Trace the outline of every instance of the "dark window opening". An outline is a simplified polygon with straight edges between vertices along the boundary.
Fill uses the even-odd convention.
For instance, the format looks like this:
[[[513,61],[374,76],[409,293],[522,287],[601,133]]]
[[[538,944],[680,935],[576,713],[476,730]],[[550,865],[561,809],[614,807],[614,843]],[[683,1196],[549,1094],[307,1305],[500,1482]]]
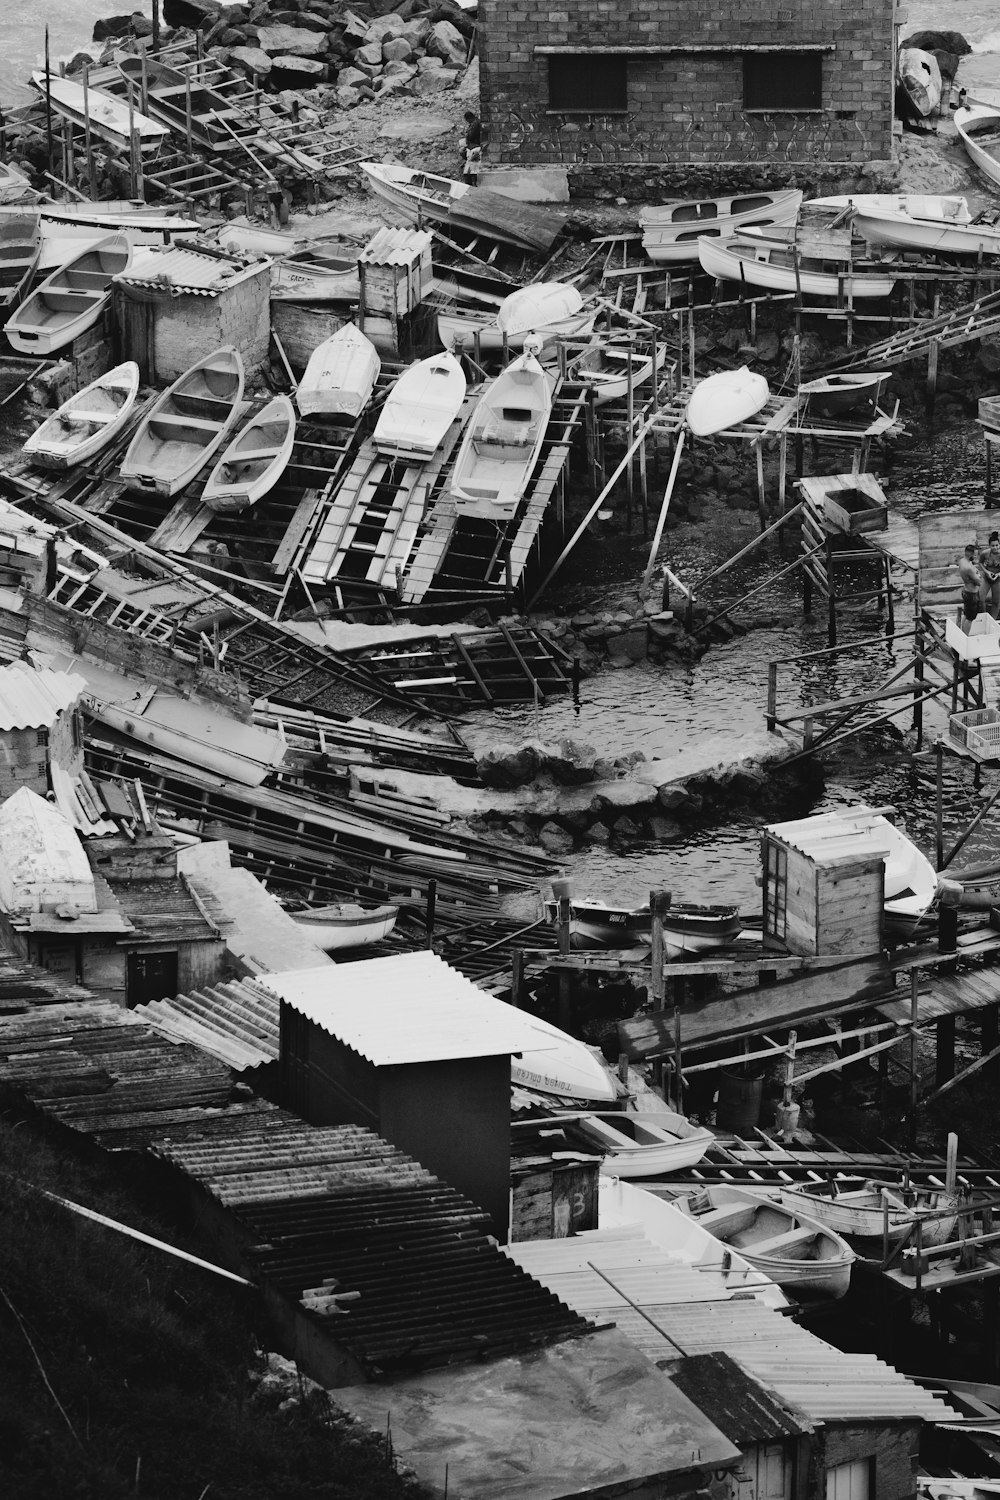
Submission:
[[[743,55],[744,107],[749,110],[818,110],[822,108],[822,58],[819,54],[799,53],[763,53]]]
[[[787,851],[769,840],[765,842],[766,854],[765,879],[765,934],[783,941],[786,937],[787,923]]]
[[[600,114],[627,111],[627,59],[623,56],[555,56],[548,59],[548,108],[551,112]]]

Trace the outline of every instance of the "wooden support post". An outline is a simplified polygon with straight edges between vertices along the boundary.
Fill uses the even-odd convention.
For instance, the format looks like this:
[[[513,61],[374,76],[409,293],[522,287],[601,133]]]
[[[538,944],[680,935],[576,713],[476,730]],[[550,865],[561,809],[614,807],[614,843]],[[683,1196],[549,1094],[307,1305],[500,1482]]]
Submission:
[[[916,736],[916,749],[921,750],[923,735],[923,693],[925,673],[924,648],[924,636],[919,617],[916,626],[916,636],[915,645],[917,653],[914,666],[915,686],[912,726]]]
[[[683,1070],[682,1047],[681,1016],[680,1005],[674,1004],[674,1052],[673,1057],[674,1079],[674,1099],[675,1109],[678,1114],[683,1114]]]
[[[94,155],[89,93],[89,63],[84,61],[81,77],[81,84],[83,91],[84,135],[84,144],[89,196],[92,201],[96,201],[98,196],[98,187],[96,179],[96,167]]]
[[[627,428],[630,443],[632,438],[635,424],[635,398],[632,361],[630,356],[627,363],[627,389],[626,393],[627,403]],[[626,506],[628,531],[632,530],[632,517],[634,497],[634,460],[630,458],[626,471]]]
[[[939,1018],[935,1024],[936,1038],[936,1055],[935,1078],[936,1086],[939,1087],[953,1077],[955,1069],[955,1016],[949,1014]]]
[[[152,46],[154,51],[158,51],[160,44],[160,0],[152,0]]]
[[[917,1131],[917,1114],[919,1098],[919,1078],[917,1066],[917,1029],[919,1017],[919,994],[920,972],[919,968],[913,968],[910,975],[910,1021],[909,1054],[910,1090],[909,1126],[909,1136],[911,1149],[915,1148]]]
[[[510,1004],[516,1009],[521,1008],[524,991],[524,955],[521,949],[513,949],[511,956],[511,993]]]
[[[47,147],[47,169],[50,174],[54,171],[54,152],[51,89],[49,28],[46,24],[44,38],[46,139]]]
[[[943,772],[944,750],[942,742],[939,738],[935,743],[935,828],[936,870],[940,871],[944,866],[943,803]]]
[[[430,878],[427,885],[427,900],[425,916],[425,929],[426,945],[428,949],[433,949],[433,943],[435,924],[437,882],[435,878]]]
[[[993,444],[990,436],[986,433],[985,438],[985,498],[984,503],[986,509],[993,509],[992,479],[992,456]]]
[[[649,901],[651,920],[651,989],[650,994],[653,1010],[659,1012],[664,1009],[665,993],[665,951],[663,922],[672,900],[671,892],[651,891]]]
[[[946,1152],[946,1165],[945,1190],[947,1194],[955,1196],[957,1188],[957,1172],[958,1138],[957,1134],[949,1132],[947,1137]]]
[[[773,732],[776,727],[777,684],[778,668],[777,662],[773,661],[768,664],[767,704],[766,711],[766,726],[769,732]]]
[[[682,428],[678,433],[670,472],[643,577],[641,592],[644,596],[648,589],[673,492],[675,486],[685,439],[686,428]]]
[[[570,899],[569,895],[559,895],[557,909],[557,937],[558,951],[561,956],[568,956],[570,951],[571,926]]]
[[[757,484],[758,488],[758,510],[759,522],[761,533],[767,529],[767,507],[765,481],[763,464],[762,443],[755,443]]]
[[[990,1005],[980,1012],[980,1029],[981,1049],[982,1055],[995,1054],[1000,1046],[1000,1005]],[[994,1055],[992,1061],[986,1064],[983,1070],[984,1079],[995,1087],[1000,1079],[1000,1057]]]

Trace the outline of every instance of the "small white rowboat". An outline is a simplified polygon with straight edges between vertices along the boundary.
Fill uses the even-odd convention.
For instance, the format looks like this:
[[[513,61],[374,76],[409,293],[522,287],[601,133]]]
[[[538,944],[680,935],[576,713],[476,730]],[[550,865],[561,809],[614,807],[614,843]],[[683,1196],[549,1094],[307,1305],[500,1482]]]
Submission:
[[[574,1120],[574,1127],[592,1143],[606,1152],[600,1170],[608,1175],[629,1179],[654,1176],[691,1167],[700,1162],[714,1139],[712,1132],[706,1128],[692,1125],[686,1118],[672,1111],[657,1112],[622,1112],[611,1115],[586,1115]]]
[[[524,495],[543,442],[551,410],[554,383],[532,352],[526,352],[513,361],[484,392],[466,431],[451,478],[451,491],[458,513],[494,520],[508,520],[513,516]]]
[[[958,1201],[954,1195],[936,1189],[904,1188],[897,1182],[881,1182],[856,1178],[782,1187],[777,1195],[780,1202],[793,1209],[805,1212],[841,1236],[862,1241],[882,1241],[887,1226],[890,1244],[910,1234],[919,1219],[921,1246],[927,1248],[948,1242],[955,1230]]]
[[[380,357],[372,342],[353,324],[345,324],[313,351],[296,393],[296,399],[300,413],[330,415],[352,419],[358,417],[370,399],[381,369]]]
[[[11,346],[23,353],[46,355],[64,347],[96,323],[109,303],[113,278],[128,268],[133,251],[125,235],[115,234],[88,248],[44,280],[22,303],[7,321],[5,331]]]
[[[53,111],[83,128],[89,118],[90,131],[99,138],[119,147],[129,144],[131,131],[137,136],[141,147],[154,149],[159,147],[169,135],[167,127],[148,118],[134,108],[130,113],[128,102],[92,86],[85,89],[73,80],[59,75],[36,70],[31,75],[31,84],[44,97],[50,97]]]
[[[593,389],[595,406],[627,396],[630,377],[633,391],[637,391],[653,375],[654,353],[643,353],[628,347],[619,348],[598,342],[575,358],[569,368],[569,377]],[[662,369],[666,355],[666,345],[656,344],[655,359],[657,373]]]
[[[687,425],[695,435],[706,436],[722,432],[737,426],[758,412],[765,404],[769,395],[769,387],[766,378],[744,366],[734,370],[717,372],[697,383],[688,401],[686,413]]]
[[[435,453],[461,409],[467,390],[466,378],[460,362],[451,352],[444,352],[418,362],[404,371],[392,388],[380,413],[373,435],[374,446],[384,455],[424,461]]]
[[[830,260],[798,252],[794,245],[781,241],[771,241],[748,234],[725,242],[703,238],[698,241],[700,264],[708,275],[766,289],[829,297],[880,298],[890,296],[894,283],[893,277],[882,272],[853,270],[851,262]]]
[[[716,238],[729,238],[744,227],[765,228],[795,221],[803,194],[797,190],[751,194],[699,200],[684,200],[641,209],[639,223],[643,233],[643,247],[648,257],[655,262],[682,262],[698,260],[698,239],[705,235]]]
[[[139,387],[139,367],[130,360],[109,371],[66,400],[26,441],[22,451],[33,464],[50,470],[63,470],[89,459],[109,443],[124,426],[134,409]]]
[[[709,1185],[686,1199],[686,1206],[702,1226],[723,1243],[732,1245],[746,1260],[794,1296],[801,1299],[838,1299],[847,1293],[855,1254],[841,1237],[814,1218],[747,1189],[725,1185]]]
[[[0,319],[21,301],[38,263],[40,250],[40,226],[38,214],[25,212],[0,220]]]
[[[222,346],[194,365],[163,392],[139,426],[122,463],[120,473],[128,487],[165,497],[175,495],[196,476],[225,440],[238,417],[244,389],[244,366],[240,354],[233,346]]]
[[[1000,108],[983,102],[957,109],[953,117],[957,132],[971,161],[987,180],[995,186],[1000,186]]]
[[[366,908],[357,903],[345,902],[291,913],[296,923],[327,953],[368,946],[388,936],[394,928],[399,909],[395,904]]]
[[[202,496],[203,503],[220,514],[238,513],[254,504],[273,488],[288,464],[294,442],[296,422],[294,409],[289,396],[279,395],[265,405],[230,442],[210,474]]]

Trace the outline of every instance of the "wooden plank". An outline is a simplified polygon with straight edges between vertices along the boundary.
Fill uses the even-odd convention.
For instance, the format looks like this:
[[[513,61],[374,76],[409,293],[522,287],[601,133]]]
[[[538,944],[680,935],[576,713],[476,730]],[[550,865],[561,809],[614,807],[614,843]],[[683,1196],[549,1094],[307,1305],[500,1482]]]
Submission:
[[[196,495],[183,495],[173,506],[147,541],[151,547],[181,555],[186,554],[213,520],[214,512]]]
[[[691,1044],[753,1035],[777,1025],[871,1005],[892,986],[891,972],[881,954],[765,988],[748,988],[717,999],[684,1007],[681,1018],[682,1044]],[[634,1061],[672,1053],[674,1046],[673,1013],[652,1013],[618,1023],[620,1047]]]
[[[565,216],[514,200],[476,186],[449,207],[452,223],[506,240],[515,239],[530,249],[545,253],[549,251],[564,227]]]

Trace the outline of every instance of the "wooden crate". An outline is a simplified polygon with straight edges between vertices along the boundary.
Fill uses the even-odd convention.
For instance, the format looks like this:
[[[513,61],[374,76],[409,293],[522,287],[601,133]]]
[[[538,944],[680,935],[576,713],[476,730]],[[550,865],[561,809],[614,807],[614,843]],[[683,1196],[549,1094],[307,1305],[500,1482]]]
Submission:
[[[886,530],[888,525],[887,508],[864,490],[852,487],[844,487],[828,491],[823,498],[826,518],[847,533],[859,533]]]
[[[978,404],[978,422],[989,430],[1000,432],[1000,395],[980,397]]]
[[[949,734],[951,739],[980,755],[990,757],[1000,757],[1000,709],[986,708],[951,715],[949,719]]]

